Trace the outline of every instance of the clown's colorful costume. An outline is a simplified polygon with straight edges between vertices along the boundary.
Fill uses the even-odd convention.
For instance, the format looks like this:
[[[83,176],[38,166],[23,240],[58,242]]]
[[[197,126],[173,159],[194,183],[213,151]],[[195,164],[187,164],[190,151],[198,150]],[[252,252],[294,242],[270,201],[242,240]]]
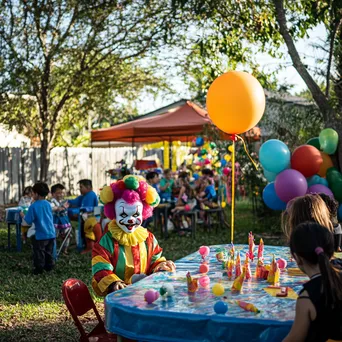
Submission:
[[[146,229],[140,226],[143,220],[152,215],[153,207],[159,204],[159,197],[156,191],[141,178],[133,176],[126,176],[123,180],[104,188],[101,193],[101,199],[105,204],[105,215],[112,220],[108,225],[108,230],[94,246],[92,256],[92,271],[93,275],[92,284],[94,291],[99,295],[103,296],[110,292],[110,286],[117,282],[132,283],[132,276],[136,274],[143,274],[148,275],[156,271],[156,267],[161,263],[166,262],[166,259],[162,256],[162,250],[153,234]]]

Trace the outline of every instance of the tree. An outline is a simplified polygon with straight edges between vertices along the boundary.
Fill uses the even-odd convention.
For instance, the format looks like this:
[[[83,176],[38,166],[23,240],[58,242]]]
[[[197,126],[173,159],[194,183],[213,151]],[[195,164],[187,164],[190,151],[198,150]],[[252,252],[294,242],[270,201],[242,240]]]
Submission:
[[[196,46],[201,48],[201,56],[217,56],[217,52],[226,55],[230,64],[225,64],[225,69],[234,67],[238,63],[253,64],[255,51],[266,51],[272,56],[283,57],[279,49],[282,43],[285,44],[293,65],[306,84],[318,108],[326,127],[333,127],[342,137],[342,84],[341,80],[342,64],[342,0],[323,1],[291,0],[286,1],[282,0],[237,1],[233,0],[173,0],[173,6],[191,15],[193,25],[204,28],[196,42]],[[299,54],[295,45],[296,39],[308,36],[308,30],[319,24],[324,24],[328,32],[327,43],[327,59],[325,65],[325,91],[319,86],[319,82],[315,80],[304,60]],[[342,139],[340,139],[339,154],[342,154]],[[342,164],[342,158],[339,159]]]
[[[151,66],[141,62],[160,48],[162,43],[173,39],[171,21],[178,17],[170,14],[172,10],[153,0],[146,5],[144,1],[98,1],[52,0],[19,1],[3,0],[0,5],[0,117],[3,122],[39,135],[41,143],[41,179],[46,181],[49,163],[49,154],[58,133],[63,125],[67,125],[79,115],[88,115],[87,109],[102,108],[102,116],[113,102],[120,103],[127,95],[129,88],[134,95],[146,85],[155,88],[158,84],[158,79],[151,74]]]

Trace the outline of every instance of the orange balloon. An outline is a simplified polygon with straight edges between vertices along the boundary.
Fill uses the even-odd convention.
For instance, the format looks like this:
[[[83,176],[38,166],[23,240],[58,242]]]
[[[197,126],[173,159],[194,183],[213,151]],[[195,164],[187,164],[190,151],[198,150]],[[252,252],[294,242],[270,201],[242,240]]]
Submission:
[[[223,131],[229,134],[239,134],[247,131],[254,127],[259,122],[263,115],[265,108],[265,96],[264,91],[258,80],[248,73],[236,71],[230,71],[216,78],[209,88],[206,101],[208,112],[211,119],[216,126]]]
[[[318,175],[322,177],[326,177],[327,170],[332,167],[333,167],[333,163],[329,155],[323,152],[320,152],[322,157],[323,161],[318,172]]]

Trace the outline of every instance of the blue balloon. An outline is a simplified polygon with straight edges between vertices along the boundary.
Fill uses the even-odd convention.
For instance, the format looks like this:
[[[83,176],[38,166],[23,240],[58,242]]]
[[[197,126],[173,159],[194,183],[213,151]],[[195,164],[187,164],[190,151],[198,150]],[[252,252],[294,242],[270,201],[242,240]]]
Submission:
[[[260,162],[264,169],[268,170],[270,172],[277,174],[288,168],[290,164],[291,154],[286,144],[279,140],[275,139],[272,139],[267,141],[262,145],[260,149],[259,156]]]
[[[316,184],[320,184],[321,178],[320,176],[316,175],[313,176],[307,179],[308,184],[308,188],[309,187]]]
[[[225,159],[221,159],[220,162],[221,162],[221,166],[224,167],[227,163],[227,162]]]
[[[198,180],[200,176],[198,175],[200,174],[194,173],[193,176],[194,179],[197,180]]]
[[[264,170],[264,176],[268,182],[272,182],[275,181],[277,174],[269,171],[265,169]]]
[[[328,181],[324,178],[321,177],[320,180],[320,184],[321,184],[329,188],[329,186]]]
[[[338,210],[338,220],[341,221],[342,219],[342,204],[340,204]]]
[[[199,146],[197,147],[202,146],[204,145],[204,139],[201,137],[197,137],[196,140],[196,146]]]
[[[224,314],[228,311],[228,307],[227,303],[226,303],[222,301],[217,301],[219,302],[216,302],[214,306],[214,310],[216,314]]]
[[[264,188],[262,197],[266,206],[273,210],[285,210],[286,208],[286,203],[280,200],[276,193],[274,183],[273,181],[272,183],[270,183]]]

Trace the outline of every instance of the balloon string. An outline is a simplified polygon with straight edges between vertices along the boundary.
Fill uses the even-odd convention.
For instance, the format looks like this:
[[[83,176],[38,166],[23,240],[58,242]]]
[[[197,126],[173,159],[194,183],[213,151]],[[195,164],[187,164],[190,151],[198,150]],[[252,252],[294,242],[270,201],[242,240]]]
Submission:
[[[231,183],[232,185],[232,189],[231,208],[231,241],[233,244],[234,236],[234,221],[235,203],[235,141],[233,141],[232,149],[232,173],[231,171],[232,179]]]
[[[246,144],[244,140],[241,136],[237,135],[236,136],[237,138],[242,141],[244,148],[245,151],[250,160],[254,166],[257,171],[258,169],[258,167],[256,163],[251,156],[248,151],[247,145]]]

